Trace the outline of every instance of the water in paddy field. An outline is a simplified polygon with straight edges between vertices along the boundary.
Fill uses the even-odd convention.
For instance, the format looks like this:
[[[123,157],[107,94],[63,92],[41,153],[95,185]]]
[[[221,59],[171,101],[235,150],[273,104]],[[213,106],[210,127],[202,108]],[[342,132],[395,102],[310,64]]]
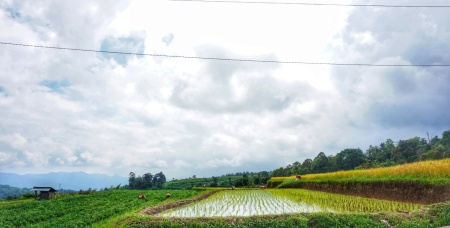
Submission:
[[[328,193],[312,191],[301,189],[272,189],[268,190],[235,190],[221,191],[202,201],[182,207],[169,210],[162,212],[157,216],[166,217],[215,217],[238,216],[268,215],[294,213],[327,212],[377,212],[400,211],[411,211],[419,208],[419,205],[389,201],[379,200]]]
[[[279,214],[305,212],[313,212],[330,211],[315,205],[309,204],[302,202],[296,202],[286,197],[276,196],[264,190],[236,190],[232,191],[225,191],[219,192],[208,198],[197,203],[167,211],[161,213],[159,216],[166,217],[213,217],[218,216],[222,217],[229,216],[245,216],[260,215]]]

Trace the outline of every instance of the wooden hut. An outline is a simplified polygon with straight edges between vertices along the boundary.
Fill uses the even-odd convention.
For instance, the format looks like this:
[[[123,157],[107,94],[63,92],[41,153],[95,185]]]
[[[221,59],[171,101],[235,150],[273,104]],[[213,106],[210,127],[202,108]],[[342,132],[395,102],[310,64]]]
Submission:
[[[51,199],[55,197],[55,194],[56,190],[54,188],[50,187],[34,187],[33,186],[32,191],[35,191],[35,198],[37,198],[42,200],[46,200]],[[37,192],[40,192],[39,198],[37,196]]]

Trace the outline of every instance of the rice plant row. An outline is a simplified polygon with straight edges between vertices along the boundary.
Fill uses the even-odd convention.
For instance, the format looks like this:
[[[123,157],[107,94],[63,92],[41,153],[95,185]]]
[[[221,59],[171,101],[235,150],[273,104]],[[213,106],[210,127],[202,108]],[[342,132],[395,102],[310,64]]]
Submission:
[[[280,214],[300,212],[316,212],[323,211],[322,208],[299,203],[285,197],[279,197],[262,190],[229,190],[219,192],[212,196],[206,199],[194,204],[179,208],[163,212],[158,216],[167,217],[214,217],[237,216],[267,215],[274,214]]]
[[[377,168],[361,170],[340,171],[336,172],[316,174],[309,174],[301,176],[301,181],[329,181],[352,180],[359,181],[382,180],[403,180],[418,181],[450,184],[450,159],[441,159],[443,160],[425,161],[412,163],[389,167]],[[295,175],[290,177],[275,177],[271,178],[272,181],[295,180]]]
[[[285,197],[296,202],[302,203],[310,205],[314,205],[319,208],[323,208],[324,211],[345,212],[370,212],[368,213],[377,212],[407,212],[416,210],[420,208],[420,205],[416,204],[374,199],[337,194],[314,191],[302,189],[271,189],[267,191],[274,195],[281,197]]]

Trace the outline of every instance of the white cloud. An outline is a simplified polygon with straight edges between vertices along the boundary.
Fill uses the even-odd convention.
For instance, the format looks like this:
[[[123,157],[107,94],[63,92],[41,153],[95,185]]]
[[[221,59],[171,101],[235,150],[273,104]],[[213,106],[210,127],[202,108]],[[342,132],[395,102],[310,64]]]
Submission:
[[[358,147],[364,149],[370,144],[377,144],[389,137],[395,140],[422,135],[427,132],[438,134],[449,128],[448,102],[450,82],[446,76],[446,68],[393,68],[321,66],[168,58],[145,56],[124,56],[1,45],[0,69],[0,171],[20,172],[69,171],[84,171],[126,175],[131,171],[138,174],[164,172],[168,178],[183,178],[194,174],[200,177],[243,171],[271,170],[289,163],[315,157],[321,150],[330,156],[345,148]],[[0,3],[0,41],[101,50],[102,44],[120,51],[190,56],[322,62],[391,64],[446,63],[450,62],[448,15],[436,9],[377,9],[369,7],[327,7],[283,6],[219,4],[156,1],[86,2],[71,3],[52,1],[36,2],[8,1]]]

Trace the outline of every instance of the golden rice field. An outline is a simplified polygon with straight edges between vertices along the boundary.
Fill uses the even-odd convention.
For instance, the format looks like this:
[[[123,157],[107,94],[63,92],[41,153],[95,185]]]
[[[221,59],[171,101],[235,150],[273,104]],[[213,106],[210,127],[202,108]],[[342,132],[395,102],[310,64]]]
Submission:
[[[302,180],[339,180],[343,179],[347,180],[351,179],[360,180],[371,180],[375,179],[384,180],[396,179],[413,180],[419,180],[429,182],[443,182],[450,183],[450,158],[440,160],[426,161],[406,164],[390,167],[377,168],[362,170],[341,171],[328,173],[302,175]],[[295,179],[295,175],[290,177],[274,177],[270,179],[273,181],[280,181],[290,179]]]

